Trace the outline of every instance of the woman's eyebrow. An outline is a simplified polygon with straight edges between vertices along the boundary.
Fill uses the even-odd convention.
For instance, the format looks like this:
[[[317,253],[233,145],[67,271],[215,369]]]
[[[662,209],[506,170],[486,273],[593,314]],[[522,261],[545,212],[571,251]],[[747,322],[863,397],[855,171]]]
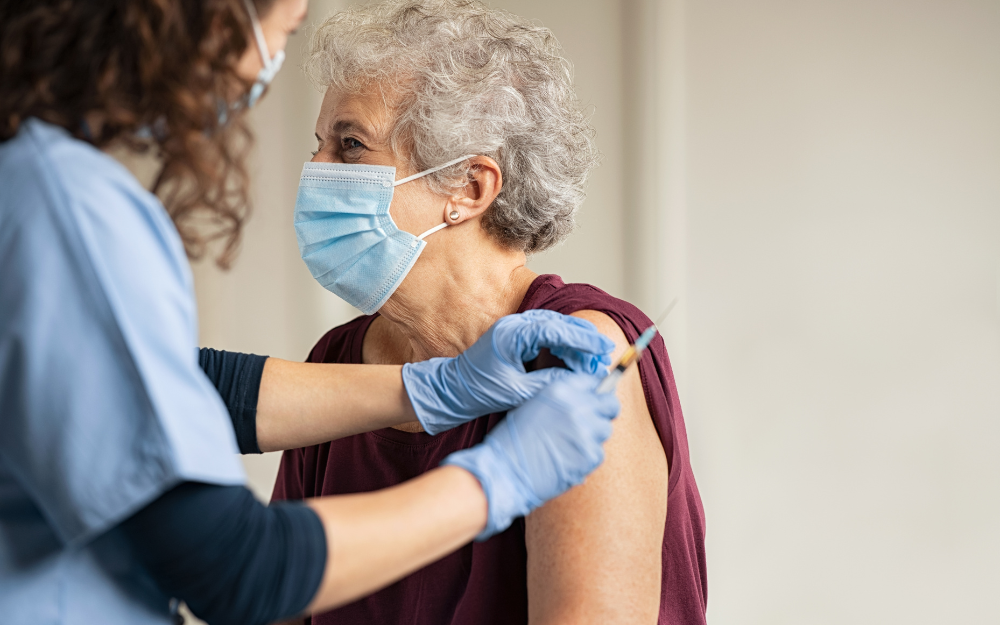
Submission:
[[[346,134],[348,133],[360,135],[360,139],[367,141],[371,138],[371,134],[362,126],[356,122],[348,120],[343,120],[335,123],[331,130],[331,134]]]

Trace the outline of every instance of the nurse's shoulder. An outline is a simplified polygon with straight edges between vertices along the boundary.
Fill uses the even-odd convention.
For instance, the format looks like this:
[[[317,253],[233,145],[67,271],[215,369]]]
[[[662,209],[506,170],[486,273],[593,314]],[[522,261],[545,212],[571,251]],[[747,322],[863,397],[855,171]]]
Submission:
[[[110,256],[109,262],[125,261],[129,258],[115,258],[117,249],[130,248],[133,255],[137,249],[156,257],[184,286],[190,286],[190,274],[182,244],[164,208],[156,196],[145,189],[127,169],[112,157],[89,144],[73,137],[63,128],[32,118],[24,121],[17,135],[0,146],[0,229],[10,234],[27,230],[59,238],[38,253],[54,254],[62,250],[73,255],[84,254],[92,260]]]
[[[35,120],[26,120],[15,137],[0,145],[0,420],[5,430],[0,439],[0,465],[20,467],[22,488],[31,495],[63,543],[84,542],[111,527],[179,481],[190,480],[237,485],[244,480],[229,416],[216,391],[197,365],[197,319],[190,271],[179,236],[162,205],[117,161],[58,127]]]

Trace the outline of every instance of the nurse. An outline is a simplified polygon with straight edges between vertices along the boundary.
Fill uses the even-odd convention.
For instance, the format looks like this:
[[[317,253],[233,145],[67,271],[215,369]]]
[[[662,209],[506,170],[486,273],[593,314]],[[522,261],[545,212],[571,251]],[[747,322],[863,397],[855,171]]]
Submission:
[[[596,394],[597,376],[612,346],[586,322],[543,311],[502,318],[462,355],[402,366],[312,365],[202,350],[199,368],[191,276],[185,255],[206,243],[194,222],[218,225],[233,246],[244,216],[243,162],[244,111],[259,98],[281,63],[286,40],[305,16],[306,0],[38,0],[0,4],[0,621],[7,623],[170,623],[181,599],[209,623],[267,623],[336,606],[383,587],[474,539],[484,539],[580,481],[600,463],[618,405],[613,395]],[[391,489],[264,507],[244,487],[233,426],[244,450],[296,447],[417,419],[432,435],[482,414],[511,410],[480,445],[451,454],[439,468]],[[167,208],[101,149],[117,145],[156,149],[165,164],[156,186]],[[547,347],[572,369],[526,373],[523,362],[536,356]]]

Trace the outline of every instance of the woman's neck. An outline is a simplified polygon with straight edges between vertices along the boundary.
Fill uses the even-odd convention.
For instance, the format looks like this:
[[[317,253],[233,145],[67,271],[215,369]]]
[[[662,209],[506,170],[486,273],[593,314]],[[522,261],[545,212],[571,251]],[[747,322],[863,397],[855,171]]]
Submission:
[[[529,287],[537,275],[526,267],[524,254],[503,249],[491,241],[484,240],[467,246],[442,247],[452,253],[439,253],[416,264],[400,287],[380,310],[381,318],[385,320],[376,333],[376,345],[371,346],[384,356],[378,359],[400,362],[418,361],[441,356],[454,356],[465,350],[499,318],[517,311]]]

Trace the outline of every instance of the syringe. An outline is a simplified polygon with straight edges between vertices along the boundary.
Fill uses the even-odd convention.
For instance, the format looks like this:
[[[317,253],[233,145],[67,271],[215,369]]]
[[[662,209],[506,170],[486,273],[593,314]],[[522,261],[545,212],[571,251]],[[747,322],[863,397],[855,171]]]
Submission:
[[[627,348],[618,361],[611,369],[606,377],[602,380],[597,389],[597,393],[608,393],[615,390],[620,380],[630,366],[640,359],[651,342],[658,332],[657,325],[663,322],[676,304],[678,300],[675,298],[661,315],[655,324],[645,329],[632,345]]]
[[[639,360],[650,343],[657,333],[656,325],[646,328],[633,344],[628,347],[619,360],[609,372],[607,376],[601,382],[597,389],[597,393],[608,393],[615,390],[619,381],[630,366]]]

